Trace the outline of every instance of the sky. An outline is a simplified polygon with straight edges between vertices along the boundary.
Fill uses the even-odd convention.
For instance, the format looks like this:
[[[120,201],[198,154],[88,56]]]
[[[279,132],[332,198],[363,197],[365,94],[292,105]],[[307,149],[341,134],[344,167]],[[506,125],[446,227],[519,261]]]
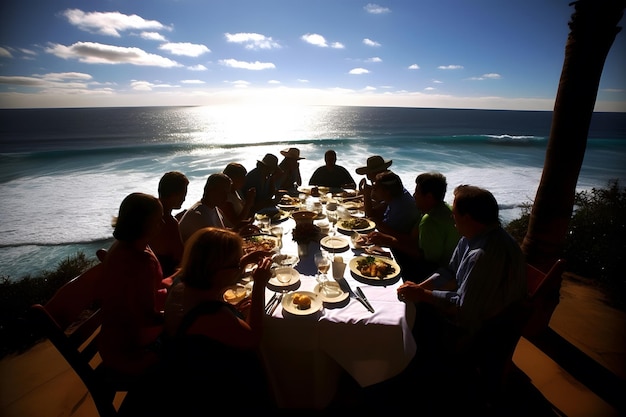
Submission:
[[[568,0],[527,0],[523,1],[477,0],[165,0],[136,1],[118,0],[16,0],[0,2],[0,108],[186,105],[345,105],[526,110],[553,110],[573,8]],[[626,112],[626,31],[618,34],[606,61],[594,110]]]

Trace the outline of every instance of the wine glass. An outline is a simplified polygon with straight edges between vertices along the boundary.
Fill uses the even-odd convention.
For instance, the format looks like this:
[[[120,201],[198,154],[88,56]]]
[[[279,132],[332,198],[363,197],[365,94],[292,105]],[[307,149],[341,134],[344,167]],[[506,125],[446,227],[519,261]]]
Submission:
[[[318,271],[318,275],[317,279],[320,284],[321,289],[326,295],[326,282],[328,281],[327,272],[330,270],[331,262],[328,256],[322,253],[316,253],[314,256],[314,260]]]

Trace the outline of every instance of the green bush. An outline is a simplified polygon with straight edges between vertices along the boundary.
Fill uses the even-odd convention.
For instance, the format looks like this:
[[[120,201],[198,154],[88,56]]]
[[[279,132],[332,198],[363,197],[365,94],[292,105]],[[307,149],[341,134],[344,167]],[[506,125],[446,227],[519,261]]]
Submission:
[[[78,252],[75,256],[66,258],[60,262],[55,270],[42,272],[39,276],[33,277],[27,276],[13,282],[6,277],[0,277],[0,359],[9,353],[22,352],[42,338],[26,319],[28,310],[31,305],[38,303],[43,304],[52,297],[58,288],[90,267],[95,264],[96,260],[87,258],[83,252]]]
[[[590,279],[601,287],[607,295],[612,305],[626,311],[626,238],[626,188],[620,188],[618,180],[611,180],[606,188],[578,192],[575,197],[575,208],[569,224],[562,256],[567,260],[567,271]],[[506,225],[507,231],[521,243],[528,227],[531,205],[527,204],[522,207],[522,216]]]

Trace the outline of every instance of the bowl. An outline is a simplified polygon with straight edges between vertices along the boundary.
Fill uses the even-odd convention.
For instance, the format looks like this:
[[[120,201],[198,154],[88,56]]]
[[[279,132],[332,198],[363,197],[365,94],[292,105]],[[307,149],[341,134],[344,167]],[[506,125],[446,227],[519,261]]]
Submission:
[[[313,220],[317,217],[317,213],[313,212],[314,211],[300,210],[302,211],[297,211],[292,213],[291,215],[294,220],[295,220],[296,224],[313,224]]]

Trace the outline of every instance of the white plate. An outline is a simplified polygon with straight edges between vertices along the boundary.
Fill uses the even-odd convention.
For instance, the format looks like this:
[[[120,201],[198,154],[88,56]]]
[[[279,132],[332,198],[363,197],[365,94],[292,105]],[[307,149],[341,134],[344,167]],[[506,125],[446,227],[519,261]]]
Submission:
[[[233,285],[228,287],[224,292],[222,297],[224,301],[233,305],[237,304],[251,294],[251,288],[239,284],[237,285]]]
[[[321,288],[321,284],[317,284],[314,289],[314,292],[320,296],[323,302],[332,303],[338,303],[343,301],[349,297],[349,293],[343,291],[339,285],[336,281],[327,281],[326,286],[330,289],[335,289],[339,291],[335,293],[329,291],[328,295],[323,293]]]
[[[298,204],[291,205],[281,204],[276,205],[281,209],[284,210],[295,210],[299,208],[301,206]]]
[[[284,221],[290,217],[290,212],[280,209],[278,209],[278,211],[274,213],[272,213],[268,212],[267,214],[260,212],[255,214],[255,218],[256,220],[260,220],[264,218],[269,218],[271,224],[279,223]]]
[[[274,251],[279,251],[279,245],[280,239],[272,235],[258,234],[256,235],[247,236],[243,238],[244,242],[243,247],[245,254],[249,253],[255,250]],[[266,247],[262,247],[264,242]],[[268,246],[272,246],[271,248]]]
[[[337,229],[342,233],[349,235],[356,231],[357,232],[362,233],[373,230],[376,225],[372,220],[365,218],[358,218],[364,220],[368,222],[368,226],[363,228],[349,228],[343,224],[349,219],[342,219],[337,222]]]
[[[400,267],[394,260],[384,257],[377,256],[371,255],[365,256],[359,256],[355,257],[350,260],[348,265],[351,271],[355,278],[366,282],[367,283],[373,283],[375,284],[388,283],[389,281],[393,281],[397,279],[401,271]],[[370,256],[382,261],[390,265],[394,268],[394,272],[388,275],[383,278],[372,277],[361,274],[357,266],[358,266],[357,262]]]
[[[297,315],[310,315],[315,313],[319,311],[322,306],[322,298],[317,294],[312,292],[304,291],[295,291],[297,292],[288,293],[284,296],[281,303],[284,310],[292,314]],[[298,309],[296,305],[293,303],[293,299],[296,294],[308,295],[311,299],[311,305],[309,309],[303,310]]]
[[[276,269],[278,269],[289,268],[291,275],[291,279],[287,282],[282,282],[278,280],[276,276],[274,276],[268,280],[268,284],[275,287],[288,287],[294,285],[300,281],[300,274],[295,269],[287,267],[283,267],[279,268]]]
[[[349,248],[349,244],[348,240],[338,236],[326,236],[320,240],[320,243],[323,248],[330,251],[344,251]]]

